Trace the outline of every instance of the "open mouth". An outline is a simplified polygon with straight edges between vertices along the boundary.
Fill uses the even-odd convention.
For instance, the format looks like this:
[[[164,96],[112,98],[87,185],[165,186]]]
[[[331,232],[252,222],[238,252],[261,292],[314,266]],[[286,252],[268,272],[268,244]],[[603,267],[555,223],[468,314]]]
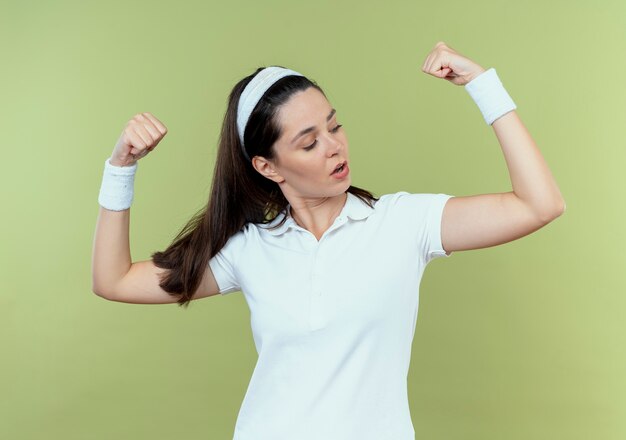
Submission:
[[[345,161],[343,162],[337,166],[331,175],[334,174],[339,173],[343,171],[346,165],[346,163]]]

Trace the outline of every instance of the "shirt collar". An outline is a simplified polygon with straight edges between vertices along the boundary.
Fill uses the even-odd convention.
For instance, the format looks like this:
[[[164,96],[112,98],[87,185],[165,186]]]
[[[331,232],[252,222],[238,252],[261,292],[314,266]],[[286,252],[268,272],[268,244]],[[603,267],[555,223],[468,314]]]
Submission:
[[[341,220],[345,218],[349,218],[355,220],[361,220],[366,218],[372,213],[374,209],[368,205],[358,197],[347,191],[347,198],[344,206],[337,218]],[[278,214],[275,219],[262,227],[269,233],[276,236],[285,233],[289,228],[300,227],[293,218],[290,213],[290,205],[287,205],[286,212],[284,211]],[[282,225],[274,229],[269,229],[281,222],[282,219],[286,214],[287,218]]]

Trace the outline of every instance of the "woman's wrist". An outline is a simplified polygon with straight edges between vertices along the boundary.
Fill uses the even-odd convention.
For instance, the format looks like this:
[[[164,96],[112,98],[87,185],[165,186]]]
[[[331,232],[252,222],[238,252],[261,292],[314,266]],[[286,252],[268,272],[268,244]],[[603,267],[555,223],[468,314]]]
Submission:
[[[102,181],[98,199],[99,204],[103,207],[109,210],[118,211],[128,209],[132,204],[134,193],[134,177],[138,166],[137,162],[130,166],[118,166],[111,164],[110,158],[106,158]]]
[[[467,91],[478,106],[486,123],[491,126],[495,120],[507,113],[517,108],[517,107],[507,92],[498,76],[495,68],[491,68],[476,76],[464,86]]]
[[[125,163],[121,161],[120,162],[117,158],[113,158],[112,155],[108,160],[110,165],[117,167],[130,167],[136,164],[137,160],[131,162]]]

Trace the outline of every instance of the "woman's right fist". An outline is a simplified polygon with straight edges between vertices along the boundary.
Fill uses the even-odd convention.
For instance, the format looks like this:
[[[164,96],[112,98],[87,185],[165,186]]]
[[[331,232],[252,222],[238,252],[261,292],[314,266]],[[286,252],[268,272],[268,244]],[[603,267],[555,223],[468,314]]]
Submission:
[[[141,158],[145,156],[154,149],[167,133],[167,129],[158,119],[148,112],[144,112],[134,116],[126,125],[111,155],[110,164],[116,166],[132,166]]]

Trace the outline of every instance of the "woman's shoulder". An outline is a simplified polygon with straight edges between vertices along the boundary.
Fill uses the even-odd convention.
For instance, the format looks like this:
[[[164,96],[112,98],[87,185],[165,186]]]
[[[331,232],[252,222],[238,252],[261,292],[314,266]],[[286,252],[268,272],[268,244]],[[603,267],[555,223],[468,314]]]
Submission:
[[[430,198],[436,194],[428,193],[420,193],[410,192],[405,190],[401,190],[391,193],[382,194],[379,198],[379,201],[384,205],[410,199],[426,199]]]
[[[389,210],[399,208],[417,209],[429,207],[432,203],[452,197],[451,195],[443,193],[418,193],[402,190],[392,193],[387,193],[380,196],[379,200],[376,204],[376,209],[381,210]]]

